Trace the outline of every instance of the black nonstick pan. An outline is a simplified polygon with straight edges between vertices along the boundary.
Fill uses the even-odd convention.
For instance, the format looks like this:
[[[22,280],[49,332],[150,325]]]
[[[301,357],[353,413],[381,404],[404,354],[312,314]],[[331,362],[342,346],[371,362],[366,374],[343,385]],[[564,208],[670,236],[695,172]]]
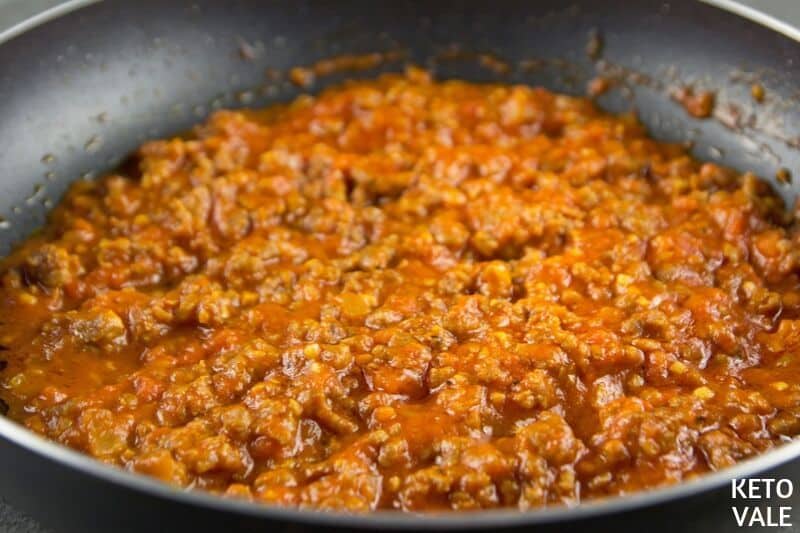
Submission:
[[[271,73],[337,55],[388,52],[404,57],[367,71],[341,72],[318,80],[312,91],[346,77],[366,77],[411,62],[432,68],[438,77],[527,83],[573,94],[584,94],[589,81],[600,75],[612,88],[597,100],[607,110],[636,111],[656,138],[691,143],[695,155],[767,178],[787,203],[793,203],[800,186],[787,178],[800,171],[800,32],[727,1],[584,0],[404,1],[119,0],[98,3],[74,0],[0,34],[0,252],[5,253],[44,221],[47,212],[73,180],[110,170],[146,139],[180,133],[219,107],[259,106],[292,98],[301,90]],[[739,465],[678,486],[569,508],[434,515],[379,513],[358,516],[267,507],[179,490],[108,467],[46,441],[0,416],[0,495],[56,531],[305,531],[320,528],[434,530],[463,529],[561,531],[734,530],[730,482],[733,477],[777,477],[800,481],[800,442],[794,442]],[[675,99],[685,87],[714,92],[713,115],[702,120],[692,117]],[[794,498],[784,503],[800,511],[797,485]]]

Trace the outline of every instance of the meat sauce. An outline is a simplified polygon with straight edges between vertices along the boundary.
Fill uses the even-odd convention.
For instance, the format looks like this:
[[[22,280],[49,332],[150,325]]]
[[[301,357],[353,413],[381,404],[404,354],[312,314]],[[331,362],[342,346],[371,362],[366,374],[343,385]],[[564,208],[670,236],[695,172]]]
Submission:
[[[348,84],[261,111],[219,111],[187,137],[147,142],[125,169],[97,180],[76,182],[44,226],[2,262],[0,295],[1,393],[9,417],[42,435],[107,463],[176,485],[271,504],[321,509],[430,511],[563,505],[681,482],[755,455],[800,435],[800,235],[778,198],[758,178],[692,159],[682,146],[653,141],[633,116],[608,115],[586,100],[524,86],[433,81],[425,71],[410,69],[404,74]]]

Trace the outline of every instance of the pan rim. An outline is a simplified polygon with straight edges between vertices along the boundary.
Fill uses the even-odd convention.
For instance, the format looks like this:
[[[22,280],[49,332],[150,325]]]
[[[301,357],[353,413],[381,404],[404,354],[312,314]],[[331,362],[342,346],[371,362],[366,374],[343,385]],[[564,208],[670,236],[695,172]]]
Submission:
[[[382,528],[396,530],[424,527],[446,530],[539,525],[568,521],[575,521],[637,510],[718,489],[734,480],[767,471],[800,457],[800,439],[796,439],[727,468],[675,485],[585,502],[575,506],[547,507],[523,511],[514,508],[434,514],[382,510],[361,514],[293,508],[224,498],[207,492],[180,489],[146,476],[108,465],[86,455],[48,440],[12,421],[0,416],[0,437],[32,453],[106,482],[162,499],[186,505],[269,520],[279,520],[317,526],[347,527],[357,529]],[[800,43],[800,29],[763,12],[734,0],[698,0],[703,3],[748,20]],[[103,0],[68,0],[0,30],[0,45],[34,28],[82,8],[98,3]]]

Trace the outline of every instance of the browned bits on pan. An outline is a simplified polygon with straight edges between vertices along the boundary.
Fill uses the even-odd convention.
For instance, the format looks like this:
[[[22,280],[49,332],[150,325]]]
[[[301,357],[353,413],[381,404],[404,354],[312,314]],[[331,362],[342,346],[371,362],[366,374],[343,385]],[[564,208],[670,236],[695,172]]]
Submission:
[[[765,90],[763,86],[759,83],[754,83],[751,87],[750,91],[753,99],[758,103],[763,103],[765,96]]]
[[[792,180],[792,175],[790,170],[784,167],[777,169],[775,177],[778,181],[783,184],[790,184]]]
[[[707,90],[701,90],[697,91],[690,86],[682,86],[672,91],[672,97],[681,104],[690,115],[696,118],[707,118],[711,116],[714,110],[715,100],[715,92]]]
[[[779,199],[757,177],[693,159],[682,146],[653,141],[634,115],[607,115],[590,101],[522,85],[436,82],[427,71],[411,67],[405,73],[352,82],[264,110],[217,111],[190,135],[148,142],[116,174],[75,182],[42,229],[0,264],[0,341],[14,348],[0,355],[10,366],[0,376],[0,394],[16,420],[42,435],[106,462],[171,484],[272,505],[358,512],[390,508],[409,512],[557,506],[676,483],[748,458],[800,434],[797,413],[800,338],[799,227],[790,223]],[[373,57],[329,61],[309,68],[317,75],[348,65],[375,65]],[[631,78],[597,64],[598,72],[621,83]]]
[[[292,83],[301,88],[308,88],[314,83],[315,77],[314,71],[308,68],[298,67],[293,67],[289,73],[289,78]]]
[[[5,360],[0,360],[0,373],[8,367],[8,362]]]
[[[390,51],[365,54],[347,54],[321,60],[309,66],[299,66],[290,70],[289,77],[294,84],[304,88],[313,84],[316,78],[323,77],[338,73],[363,71],[378,67],[383,64],[400,60],[405,56],[405,52],[401,50],[388,50]]]
[[[99,151],[103,144],[103,141],[101,137],[97,135],[94,135],[88,139],[84,145],[84,149],[86,152],[91,154]]]
[[[0,400],[0,416],[4,416],[7,415],[9,411],[9,407],[8,403],[1,399]]]
[[[366,54],[356,54],[342,55],[324,59],[319,61],[311,67],[317,76],[326,76],[337,73],[348,71],[362,71],[377,67],[386,61],[392,61],[397,60],[400,56],[398,52],[376,53]]]
[[[592,60],[596,60],[600,58],[603,52],[604,42],[601,33],[597,30],[592,30],[589,35],[589,38],[586,47],[587,56]]]
[[[243,60],[248,61],[252,61],[256,59],[258,54],[256,47],[251,44],[243,39],[239,39],[238,50],[240,56]]]
[[[478,61],[481,66],[490,70],[500,76],[507,76],[511,71],[511,66],[505,61],[492,54],[478,54]]]
[[[715,112],[715,117],[721,124],[730,129],[737,130],[742,127],[743,117],[743,112],[739,106],[731,102],[728,102],[716,107]]]
[[[587,90],[589,97],[595,98],[604,94],[609,90],[611,86],[611,82],[607,77],[601,76],[597,76],[590,80],[588,84]]]
[[[278,69],[269,67],[265,71],[265,78],[270,82],[274,82],[279,81],[283,78],[283,73]]]

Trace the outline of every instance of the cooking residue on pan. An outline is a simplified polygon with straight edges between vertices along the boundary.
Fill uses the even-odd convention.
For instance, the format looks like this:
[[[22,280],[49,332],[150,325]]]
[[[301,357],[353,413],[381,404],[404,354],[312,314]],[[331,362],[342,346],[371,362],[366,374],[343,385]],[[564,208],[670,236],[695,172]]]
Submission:
[[[587,92],[590,97],[595,98],[604,94],[609,91],[612,87],[613,83],[607,77],[601,76],[596,76],[590,80],[587,86]]]
[[[588,41],[586,47],[586,52],[589,58],[593,60],[596,60],[600,58],[603,52],[603,39],[601,34],[598,30],[594,30],[590,32]]]
[[[765,91],[763,85],[759,83],[754,83],[751,87],[751,95],[754,101],[758,103],[763,103],[765,98]]]
[[[800,148],[800,136],[788,132],[783,119],[787,110],[800,111],[800,94],[794,98],[767,98],[767,90],[762,80],[763,74],[734,69],[730,75],[730,81],[737,84],[746,84],[751,101],[760,105],[756,108],[742,101],[737,102],[725,90],[699,89],[694,82],[679,79],[675,68],[670,68],[662,75],[657,76],[643,73],[634,68],[614,63],[603,55],[604,48],[596,43],[603,43],[602,34],[599,30],[593,30],[589,35],[586,47],[587,53],[593,62],[597,74],[586,85],[587,94],[594,99],[617,88],[625,98],[634,102],[634,87],[643,87],[666,94],[681,105],[690,116],[701,119],[714,119],[726,127],[746,137],[752,133],[762,134],[785,143],[790,148]],[[767,157],[771,162],[781,164],[780,158],[763,143],[757,143],[759,147],[752,153],[760,158]],[[525,64],[540,65],[548,61],[542,60],[525,60]]]
[[[777,170],[776,175],[776,179],[781,183],[786,184],[790,184],[792,180],[792,176],[790,171],[786,168],[782,167]]]
[[[673,484],[743,461],[800,434],[800,230],[767,185],[756,177],[692,159],[683,146],[654,141],[632,114],[612,116],[589,101],[523,85],[435,82],[426,71],[411,68],[407,74],[351,83],[262,111],[217,111],[191,135],[147,142],[119,173],[75,183],[43,227],[0,265],[0,341],[7,366],[0,375],[0,393],[11,417],[37,432],[107,463],[181,486],[269,504],[329,510],[397,509],[411,512],[566,505]]]
[[[495,53],[487,52],[482,52],[465,49],[460,43],[451,43],[440,50],[429,58],[428,57],[427,66],[429,70],[434,71],[443,63],[452,62],[461,62],[474,63],[499,77],[505,77],[511,74],[515,67]]]
[[[494,54],[486,53],[477,54],[478,63],[485,68],[490,70],[499,76],[506,76],[510,73],[512,69],[508,62],[500,58]]]
[[[290,69],[289,78],[295,85],[305,88],[311,86],[317,78],[345,72],[364,71],[379,67],[384,64],[402,60],[406,54],[402,51],[388,51],[357,55],[341,55],[321,60],[309,66],[300,66]]]
[[[671,90],[671,95],[673,99],[680,103],[689,114],[696,118],[707,118],[711,117],[714,110],[715,102],[715,93],[710,90],[697,90],[690,86],[681,86]]]
[[[240,38],[238,41],[238,51],[241,58],[246,61],[254,61],[264,52],[264,43],[258,41],[250,43],[252,42]]]

